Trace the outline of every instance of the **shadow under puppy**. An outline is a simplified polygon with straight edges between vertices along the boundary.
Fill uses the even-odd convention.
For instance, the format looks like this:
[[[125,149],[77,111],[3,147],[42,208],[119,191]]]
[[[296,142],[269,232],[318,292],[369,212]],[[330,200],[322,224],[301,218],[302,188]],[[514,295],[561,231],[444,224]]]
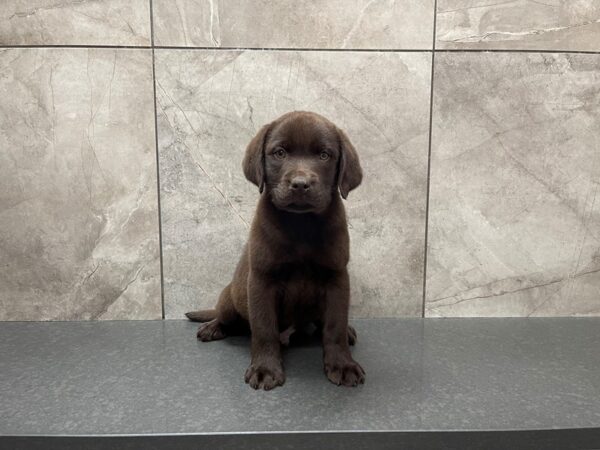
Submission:
[[[250,236],[231,283],[223,289],[215,309],[186,313],[191,320],[205,322],[196,333],[201,341],[224,339],[229,326],[249,322],[251,333],[251,363],[245,374],[245,380],[252,388],[269,390],[284,383],[285,377],[280,346],[288,342],[291,333],[313,322],[322,333],[324,369],[329,380],[338,385],[355,386],[365,381],[365,371],[351,356],[349,345],[354,343],[357,334],[348,324],[350,291],[347,267],[349,259],[349,239],[345,210],[341,199],[362,182],[362,172],[357,154],[345,133],[324,117],[312,112],[291,112],[262,127],[248,145],[243,162],[243,170],[247,179],[258,186],[261,194],[250,232]]]

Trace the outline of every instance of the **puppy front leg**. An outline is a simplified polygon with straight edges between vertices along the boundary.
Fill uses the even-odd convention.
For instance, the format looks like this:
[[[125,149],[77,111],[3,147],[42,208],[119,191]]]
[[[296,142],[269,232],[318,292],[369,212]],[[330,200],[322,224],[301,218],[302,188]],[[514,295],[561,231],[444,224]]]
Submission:
[[[277,287],[268,281],[263,274],[251,272],[249,276],[248,289],[249,320],[251,329],[251,363],[245,374],[245,381],[254,389],[270,390],[277,386],[283,385],[285,378],[282,362],[280,338],[277,315]]]
[[[323,335],[324,369],[329,380],[337,385],[354,386],[364,383],[365,372],[361,366],[352,358],[349,346],[348,330],[349,286],[349,278],[347,270],[343,270],[340,274],[333,279],[327,288],[325,307],[323,314]]]

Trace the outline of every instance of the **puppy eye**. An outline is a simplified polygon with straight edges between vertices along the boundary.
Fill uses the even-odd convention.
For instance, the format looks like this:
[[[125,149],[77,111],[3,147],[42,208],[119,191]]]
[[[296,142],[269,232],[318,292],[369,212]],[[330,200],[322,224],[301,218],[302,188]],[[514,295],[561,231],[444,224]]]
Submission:
[[[284,148],[278,147],[273,153],[273,154],[276,158],[281,159],[285,158],[286,154],[286,152]]]
[[[320,159],[323,160],[328,160],[330,157],[329,153],[328,153],[324,151],[320,153]]]

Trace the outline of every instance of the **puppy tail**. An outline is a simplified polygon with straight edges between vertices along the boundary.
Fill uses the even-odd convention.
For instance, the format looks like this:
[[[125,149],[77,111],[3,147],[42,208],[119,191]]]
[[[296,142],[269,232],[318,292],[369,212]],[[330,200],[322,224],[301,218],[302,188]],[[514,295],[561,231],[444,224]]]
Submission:
[[[206,310],[202,310],[189,312],[185,314],[189,320],[197,322],[207,322],[212,320],[217,317],[217,313],[215,309],[208,309]]]

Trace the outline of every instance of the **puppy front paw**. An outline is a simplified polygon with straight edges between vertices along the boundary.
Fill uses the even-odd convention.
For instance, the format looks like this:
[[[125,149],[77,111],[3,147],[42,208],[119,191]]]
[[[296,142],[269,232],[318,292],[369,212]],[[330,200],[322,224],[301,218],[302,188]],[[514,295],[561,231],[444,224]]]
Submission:
[[[327,377],[331,382],[337,385],[349,386],[353,387],[364,383],[365,379],[365,371],[360,365],[350,357],[335,357],[331,358],[326,358],[324,364],[324,370]]]
[[[245,382],[250,385],[254,389],[263,389],[267,391],[284,384],[285,380],[285,375],[281,363],[271,362],[273,363],[252,363],[245,372]]]

